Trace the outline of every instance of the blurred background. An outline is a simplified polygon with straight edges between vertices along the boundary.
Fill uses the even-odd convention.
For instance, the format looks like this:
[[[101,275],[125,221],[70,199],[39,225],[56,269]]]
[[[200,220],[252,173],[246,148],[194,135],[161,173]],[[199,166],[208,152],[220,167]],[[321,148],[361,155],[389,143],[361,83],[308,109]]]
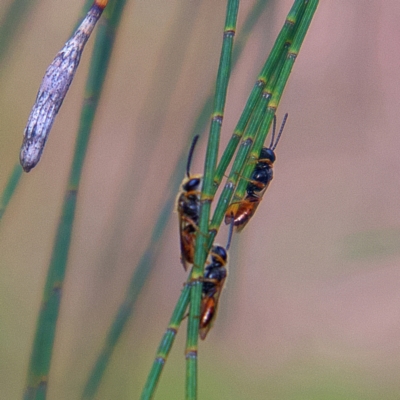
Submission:
[[[400,399],[400,333],[400,167],[399,163],[400,85],[400,4],[397,0],[360,2],[322,0],[294,67],[278,111],[278,123],[286,111],[290,115],[276,155],[275,178],[251,222],[232,244],[228,282],[221,298],[218,317],[205,342],[199,343],[200,399]],[[141,256],[149,245],[154,225],[167,196],[178,158],[187,150],[189,132],[215,81],[225,16],[226,1],[138,0],[127,3],[88,149],[81,185],[49,383],[48,399],[78,399]],[[0,225],[0,385],[3,399],[21,398],[44,283],[72,158],[93,38],[90,39],[75,79],[55,123],[39,166],[24,175]],[[0,67],[0,189],[4,187],[18,158],[24,127],[45,70],[69,36],[78,19],[83,2],[42,0],[29,3],[25,20]],[[186,277],[179,261],[178,216],[172,213],[150,273],[104,377],[97,399],[138,399],[156,351]],[[291,6],[292,1],[268,1],[232,74],[221,141],[222,149],[230,137],[250,91]],[[186,324],[184,320],[156,393],[156,399],[184,399],[184,351]],[[207,128],[194,156],[193,173],[202,173]],[[238,37],[243,21],[256,2],[246,0],[239,12]],[[0,3],[0,19],[12,1]],[[182,168],[177,179],[185,177]]]

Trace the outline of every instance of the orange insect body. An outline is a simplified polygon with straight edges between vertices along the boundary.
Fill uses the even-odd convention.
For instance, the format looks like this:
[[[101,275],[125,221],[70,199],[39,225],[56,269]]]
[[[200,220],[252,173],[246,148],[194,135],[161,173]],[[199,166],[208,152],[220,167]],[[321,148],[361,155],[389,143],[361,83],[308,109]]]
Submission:
[[[228,209],[225,218],[225,223],[230,224],[233,217],[235,227],[237,232],[239,232],[245,227],[247,223],[255,213],[255,212],[262,198],[256,197],[245,196],[247,197],[240,202],[232,204]]]

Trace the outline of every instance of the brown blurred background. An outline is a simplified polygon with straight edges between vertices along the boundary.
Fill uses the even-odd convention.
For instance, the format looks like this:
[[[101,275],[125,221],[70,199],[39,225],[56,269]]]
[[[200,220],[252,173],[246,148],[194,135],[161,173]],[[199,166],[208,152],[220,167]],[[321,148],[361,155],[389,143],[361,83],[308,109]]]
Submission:
[[[276,155],[275,178],[253,220],[232,245],[229,279],[221,300],[218,318],[206,341],[200,344],[200,399],[400,399],[400,207],[399,125],[400,87],[400,3],[396,0],[366,2],[346,1],[321,1],[278,109],[278,119],[287,111],[290,115]],[[83,173],[49,385],[49,399],[77,399],[143,251],[147,248],[154,224],[168,191],[168,182],[200,108],[214,83],[220,50],[226,1],[128,1],[93,131]],[[91,38],[72,87],[57,118],[39,166],[24,176],[0,226],[0,386],[3,399],[20,399],[39,306],[70,165],[92,44]],[[77,20],[83,2],[41,0],[32,8],[0,73],[0,189],[4,186],[18,158],[24,127],[45,69],[66,40]],[[186,277],[179,262],[177,215],[172,215],[162,243],[161,254],[140,296],[134,314],[111,360],[97,399],[138,399],[157,347]],[[231,78],[221,144],[227,143],[258,73],[293,2],[289,1],[271,2],[255,28]],[[184,322],[162,377],[156,399],[178,399],[184,397]],[[202,172],[205,140],[197,149],[192,172]],[[245,0],[239,15],[239,28],[255,1]],[[1,15],[10,1],[0,4]]]

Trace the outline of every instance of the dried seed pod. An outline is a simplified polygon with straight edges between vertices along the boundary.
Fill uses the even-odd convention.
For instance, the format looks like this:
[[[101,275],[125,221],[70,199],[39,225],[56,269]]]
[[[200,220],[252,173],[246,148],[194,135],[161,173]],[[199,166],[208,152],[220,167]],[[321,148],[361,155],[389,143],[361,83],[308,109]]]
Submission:
[[[24,133],[24,137],[20,152],[20,162],[25,172],[29,172],[39,161],[55,118],[60,108],[75,74],[77,68],[85,45],[96,24],[102,13],[107,1],[96,0],[93,4],[80,25],[55,58],[47,69],[39,89],[35,103],[31,111]]]

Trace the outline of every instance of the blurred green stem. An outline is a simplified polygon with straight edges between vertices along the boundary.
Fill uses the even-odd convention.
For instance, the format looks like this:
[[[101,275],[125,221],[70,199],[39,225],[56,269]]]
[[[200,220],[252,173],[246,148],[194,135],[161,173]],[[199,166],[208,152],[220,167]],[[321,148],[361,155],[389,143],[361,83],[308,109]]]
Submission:
[[[45,399],[48,379],[61,298],[67,262],[76,207],[76,202],[81,174],[90,134],[106,75],[110,59],[117,28],[125,1],[115,0],[110,2],[103,15],[103,19],[99,21],[98,31],[95,43],[85,93],[85,98],[81,113],[80,123],[68,185],[65,196],[46,282],[30,361],[28,369],[27,386],[25,393],[25,399]]]
[[[8,204],[11,199],[12,195],[14,194],[15,190],[18,185],[20,178],[22,174],[22,169],[20,165],[19,164],[14,166],[14,168],[10,176],[6,186],[0,198],[0,222],[6,210]]]

